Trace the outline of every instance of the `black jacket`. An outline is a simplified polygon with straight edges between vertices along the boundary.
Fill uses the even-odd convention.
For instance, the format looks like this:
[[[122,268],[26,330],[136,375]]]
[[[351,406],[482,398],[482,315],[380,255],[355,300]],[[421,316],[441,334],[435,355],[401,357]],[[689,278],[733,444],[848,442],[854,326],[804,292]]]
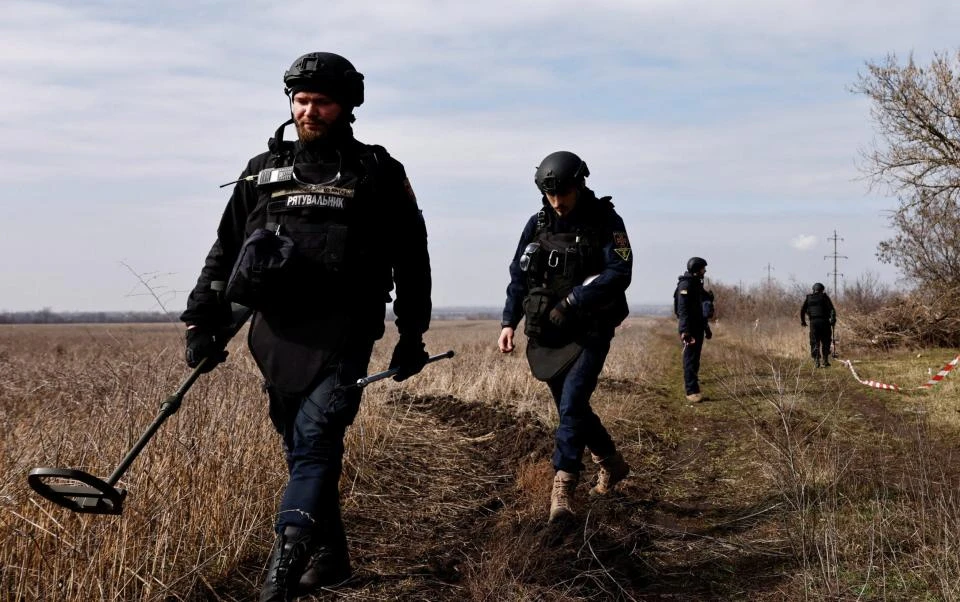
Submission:
[[[836,319],[836,312],[831,300],[826,293],[812,293],[807,295],[802,305],[800,313],[801,323],[805,322],[808,315],[811,321],[816,320],[828,320],[833,324]]]
[[[599,235],[598,245],[601,251],[598,260],[596,277],[588,285],[578,284],[570,291],[574,309],[579,315],[609,318],[604,326],[610,330],[621,322],[628,313],[625,291],[631,282],[633,257],[623,220],[615,211],[609,197],[599,198],[589,189],[585,188],[574,209],[568,216],[560,218],[543,198],[545,226],[555,233],[573,233],[582,228],[589,228]],[[523,229],[518,246],[509,267],[510,281],[506,291],[507,296],[502,316],[502,326],[516,328],[524,316],[523,301],[529,291],[527,276],[520,266],[520,259],[526,246],[535,238],[538,230],[538,214],[532,215]]]
[[[402,335],[420,335],[428,329],[431,315],[431,278],[425,225],[403,167],[382,148],[361,143],[354,138],[349,126],[319,144],[305,146],[271,139],[271,150],[253,157],[243,171],[222,216],[214,242],[181,317],[184,322],[212,329],[221,327],[229,321],[229,304],[222,297],[222,283],[228,280],[243,243],[250,234],[267,223],[266,204],[270,199],[254,181],[263,169],[292,165],[295,156],[297,165],[309,170],[311,165],[335,162],[338,174],[352,174],[356,189],[355,203],[350,206],[348,246],[340,280],[325,291],[322,311],[308,303],[291,303],[289,311],[272,316],[273,327],[270,334],[284,343],[295,337],[295,347],[311,348],[319,343],[313,339],[323,336],[324,328],[309,329],[309,325],[323,320],[349,324],[351,335],[373,341],[383,335],[385,306],[395,285],[397,299],[394,305],[397,327]]]
[[[707,320],[703,315],[704,290],[701,278],[688,272],[678,277],[678,283],[674,295],[675,310],[678,320],[678,330],[680,334],[687,333],[695,336],[705,331],[707,327]]]

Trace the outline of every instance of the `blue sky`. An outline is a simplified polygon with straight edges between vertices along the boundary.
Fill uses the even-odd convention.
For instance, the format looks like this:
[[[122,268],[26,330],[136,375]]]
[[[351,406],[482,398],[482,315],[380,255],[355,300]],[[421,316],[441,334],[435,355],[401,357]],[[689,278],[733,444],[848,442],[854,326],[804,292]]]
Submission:
[[[875,245],[890,234],[884,216],[896,203],[886,190],[870,188],[857,167],[860,153],[875,141],[867,100],[849,91],[866,62],[913,52],[918,61],[955,47],[960,5],[954,2],[831,2],[612,0],[459,3],[434,1],[151,2],[6,0],[0,28],[0,203],[7,226],[0,238],[0,310],[158,310],[134,273],[148,280],[168,310],[180,311],[209,248],[230,190],[217,187],[234,179],[288,114],[280,78],[293,59],[308,51],[333,51],[348,57],[366,77],[366,103],[357,110],[356,137],[385,147],[405,165],[428,223],[437,306],[497,306],[503,302],[508,263],[525,220],[540,205],[532,174],[543,156],[561,148],[581,154],[592,170],[588,183],[599,195],[611,195],[627,226],[635,254],[634,281],[627,295],[632,304],[669,303],[676,279],[691,254],[708,258],[708,276],[730,283],[754,284],[766,278],[768,263],[781,283],[828,281],[833,230],[842,237],[840,270],[849,280],[869,271],[894,284],[898,274],[875,260]]]

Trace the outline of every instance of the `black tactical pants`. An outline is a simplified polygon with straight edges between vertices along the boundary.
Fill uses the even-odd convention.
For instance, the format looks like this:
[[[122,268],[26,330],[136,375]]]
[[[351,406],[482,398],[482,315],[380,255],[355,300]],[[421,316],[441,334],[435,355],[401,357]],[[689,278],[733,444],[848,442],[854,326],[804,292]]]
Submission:
[[[811,319],[809,322],[809,335],[811,355],[813,359],[818,361],[822,360],[826,361],[829,357],[832,340],[832,329],[828,319]]]
[[[698,377],[700,365],[701,354],[704,341],[704,331],[688,333],[696,339],[694,343],[684,345],[682,354],[684,378],[685,392],[688,395],[700,393],[700,389]]]

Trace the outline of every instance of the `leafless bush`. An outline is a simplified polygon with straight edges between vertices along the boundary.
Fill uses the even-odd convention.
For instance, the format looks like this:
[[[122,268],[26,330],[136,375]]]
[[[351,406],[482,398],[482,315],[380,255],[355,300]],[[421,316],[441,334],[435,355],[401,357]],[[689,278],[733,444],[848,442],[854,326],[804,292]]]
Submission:
[[[897,290],[890,285],[882,281],[876,273],[867,271],[855,279],[853,283],[845,283],[842,292],[837,301],[843,308],[844,314],[868,314],[898,302],[900,297]]]
[[[895,297],[892,302],[868,312],[846,315],[844,326],[851,334],[846,343],[883,348],[905,347],[960,347],[960,314],[957,310],[960,297],[960,288],[938,291],[916,291]]]
[[[792,315],[799,317],[799,310],[807,290],[805,286],[795,283],[785,286],[776,281],[746,287],[731,285],[720,282],[713,282],[707,287],[715,293],[716,313],[716,320],[723,320],[753,322],[759,319],[765,321],[769,319]]]

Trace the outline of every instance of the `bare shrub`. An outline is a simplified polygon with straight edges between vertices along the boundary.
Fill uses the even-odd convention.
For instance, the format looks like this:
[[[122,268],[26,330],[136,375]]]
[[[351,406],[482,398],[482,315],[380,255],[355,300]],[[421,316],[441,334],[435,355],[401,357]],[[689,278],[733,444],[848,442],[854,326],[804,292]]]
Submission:
[[[860,275],[851,283],[845,283],[838,302],[843,306],[844,314],[868,314],[899,302],[899,292],[890,285],[881,281],[879,277],[875,272],[867,271]]]
[[[960,314],[956,312],[960,292],[960,288],[935,291],[916,291],[896,297],[894,301],[870,312],[853,314],[845,317],[844,328],[850,332],[847,342],[861,346],[872,346],[881,348],[906,347],[960,347]]]
[[[715,293],[716,313],[715,319],[719,321],[728,320],[745,322],[764,321],[789,315],[799,316],[799,310],[807,290],[806,286],[795,283],[785,287],[775,280],[768,283],[758,284],[747,287],[730,285],[720,282],[711,282],[709,288]]]

